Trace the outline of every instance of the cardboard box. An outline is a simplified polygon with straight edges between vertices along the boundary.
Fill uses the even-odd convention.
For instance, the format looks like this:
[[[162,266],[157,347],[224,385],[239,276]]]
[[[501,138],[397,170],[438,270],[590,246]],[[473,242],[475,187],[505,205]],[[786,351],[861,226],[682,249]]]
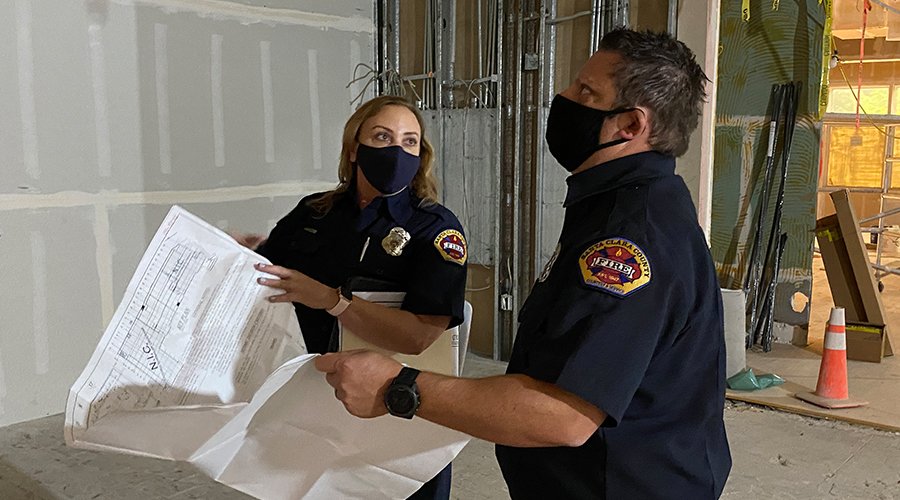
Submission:
[[[846,189],[830,193],[837,213],[818,220],[816,226],[816,236],[831,291],[834,305],[844,307],[847,324],[879,325],[882,330],[880,337],[884,346],[881,352],[885,355],[893,354],[888,333],[889,328],[866,248]],[[865,335],[859,332],[854,339],[855,346],[868,345],[857,343]],[[857,359],[850,356],[863,355],[858,352],[851,354],[849,345],[850,339],[848,335],[848,358]],[[865,342],[876,342],[872,337],[865,337]]]
[[[883,357],[893,355],[890,342],[885,340],[885,329],[884,325],[854,322],[847,322],[846,329],[847,357],[852,360],[864,361],[880,363]]]

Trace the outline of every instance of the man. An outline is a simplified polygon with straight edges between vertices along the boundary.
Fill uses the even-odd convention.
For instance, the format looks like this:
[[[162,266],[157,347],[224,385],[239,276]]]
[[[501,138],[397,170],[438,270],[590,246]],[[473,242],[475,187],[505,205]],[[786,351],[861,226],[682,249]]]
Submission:
[[[556,253],[534,286],[519,316],[520,323],[507,375],[481,379],[462,379],[417,372],[382,356],[363,351],[324,355],[315,362],[351,414],[367,418],[389,413],[409,418],[416,416],[497,443],[496,454],[512,498],[706,499],[719,497],[732,464],[723,422],[725,360],[722,309],[716,274],[687,189],[675,172],[675,158],[687,150],[689,134],[697,127],[707,79],[688,48],[668,35],[619,29],[607,34],[571,85],[552,101],[546,138],[554,157],[569,171],[566,214]]]

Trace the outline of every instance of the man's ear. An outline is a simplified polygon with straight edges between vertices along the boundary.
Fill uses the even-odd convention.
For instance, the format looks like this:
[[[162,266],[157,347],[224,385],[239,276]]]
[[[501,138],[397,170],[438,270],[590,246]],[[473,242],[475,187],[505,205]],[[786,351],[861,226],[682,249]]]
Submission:
[[[648,112],[643,108],[637,107],[629,111],[617,115],[616,120],[616,125],[619,130],[618,134],[620,138],[631,140],[642,135],[649,133],[649,125]]]

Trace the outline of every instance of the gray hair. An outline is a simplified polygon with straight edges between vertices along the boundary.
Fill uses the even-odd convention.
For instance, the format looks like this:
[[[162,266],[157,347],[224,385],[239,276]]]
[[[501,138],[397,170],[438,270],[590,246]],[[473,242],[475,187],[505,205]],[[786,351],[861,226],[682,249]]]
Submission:
[[[705,84],[710,81],[696,61],[694,53],[684,44],[668,34],[649,31],[635,31],[618,27],[606,34],[600,42],[599,50],[616,53],[623,59],[613,77],[617,92],[615,108],[643,106],[651,111],[651,134],[649,141],[654,150],[678,157],[687,151],[690,134],[696,129],[706,97]]]

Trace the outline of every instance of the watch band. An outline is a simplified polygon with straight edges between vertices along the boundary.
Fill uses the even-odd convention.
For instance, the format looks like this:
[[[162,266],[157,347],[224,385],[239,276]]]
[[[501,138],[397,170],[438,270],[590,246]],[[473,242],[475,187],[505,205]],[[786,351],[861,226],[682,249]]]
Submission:
[[[391,415],[407,419],[412,419],[416,413],[421,403],[417,385],[415,379],[419,375],[420,371],[416,369],[404,366],[396,377],[392,381],[385,393],[384,399],[384,403],[388,411]]]
[[[401,385],[412,386],[420,372],[420,370],[407,366],[403,366],[397,377],[396,376],[390,385]]]
[[[330,315],[336,317],[340,315],[348,308],[351,303],[352,295],[349,299],[342,291],[342,286],[337,289],[338,295],[338,302],[335,306],[325,311]]]

